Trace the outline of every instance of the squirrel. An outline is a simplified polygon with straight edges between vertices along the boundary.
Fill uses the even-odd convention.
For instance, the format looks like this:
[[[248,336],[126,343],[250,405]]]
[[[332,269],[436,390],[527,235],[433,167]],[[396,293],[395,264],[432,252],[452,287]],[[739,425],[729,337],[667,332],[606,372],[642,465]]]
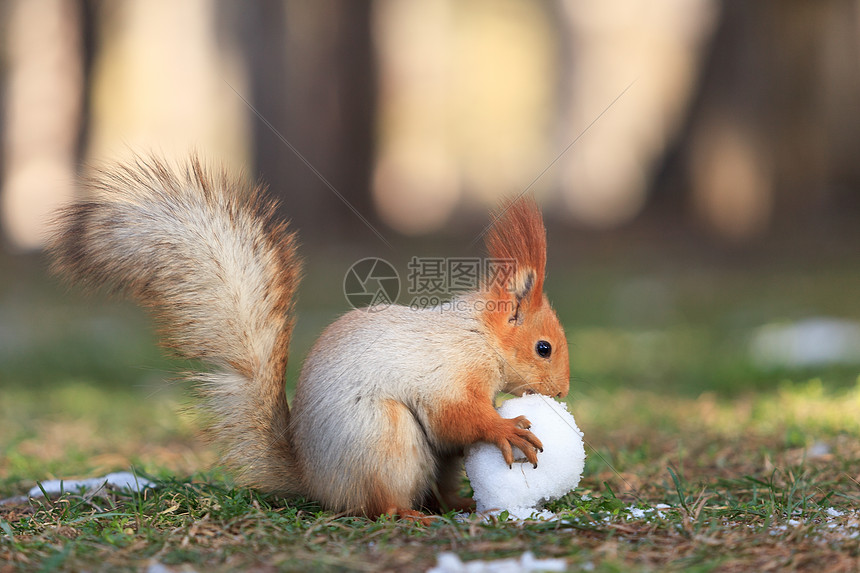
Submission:
[[[542,446],[526,418],[504,419],[493,408],[497,393],[534,393],[562,397],[569,391],[568,351],[564,331],[543,290],[546,256],[546,231],[535,200],[521,198],[502,207],[485,237],[490,258],[514,262],[506,278],[484,282],[481,289],[459,296],[444,309],[393,306],[373,313],[361,308],[347,312],[324,330],[305,359],[290,407],[286,398],[285,378],[294,314],[294,297],[303,272],[295,235],[277,215],[277,203],[262,184],[250,184],[220,168],[207,167],[195,155],[176,168],[157,157],[139,157],[98,171],[85,182],[88,194],[59,211],[48,246],[54,272],[88,288],[104,287],[132,298],[152,312],[164,346],[181,357],[202,362],[208,370],[187,375],[197,385],[208,424],[207,436],[221,450],[222,460],[240,484],[285,497],[304,496],[335,512],[373,518],[386,514],[421,520],[425,511],[474,510],[472,501],[458,496],[464,447],[479,441],[497,445],[510,467],[515,447],[535,466]]]

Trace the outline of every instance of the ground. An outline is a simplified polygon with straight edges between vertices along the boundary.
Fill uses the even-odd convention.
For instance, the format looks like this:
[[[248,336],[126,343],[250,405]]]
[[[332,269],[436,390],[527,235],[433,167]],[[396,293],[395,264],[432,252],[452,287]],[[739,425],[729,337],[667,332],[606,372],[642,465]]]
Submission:
[[[860,270],[824,262],[812,270],[757,266],[714,270],[706,264],[632,271],[594,264],[571,275],[551,274],[547,289],[569,333],[573,378],[569,405],[585,435],[588,459],[581,484],[573,493],[549,505],[559,518],[544,522],[485,521],[477,516],[443,515],[428,525],[383,518],[374,521],[325,513],[311,501],[278,499],[233,486],[228,476],[213,468],[214,454],[198,438],[187,387],[164,381],[188,365],[160,358],[145,318],[131,307],[102,299],[84,299],[40,282],[38,268],[28,266],[0,291],[0,370],[3,381],[0,411],[0,499],[23,494],[39,479],[85,477],[131,468],[159,485],[141,494],[78,495],[0,505],[0,572],[39,570],[135,570],[161,564],[176,571],[281,570],[427,570],[442,551],[453,551],[465,561],[518,556],[529,549],[539,557],[563,557],[571,570],[616,571],[860,571],[860,370],[856,365],[763,365],[749,354],[750,341],[761,325],[823,316],[860,320]],[[293,356],[300,356],[333,313],[315,308],[314,288],[308,286]],[[293,381],[301,359],[293,359],[289,378]]]

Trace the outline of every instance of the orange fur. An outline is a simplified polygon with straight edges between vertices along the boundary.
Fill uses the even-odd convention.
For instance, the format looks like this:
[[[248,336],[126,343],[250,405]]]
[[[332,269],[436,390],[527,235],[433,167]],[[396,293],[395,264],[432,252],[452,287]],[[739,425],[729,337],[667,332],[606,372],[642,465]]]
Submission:
[[[545,276],[546,254],[546,232],[540,212],[532,198],[519,198],[502,209],[487,235],[486,242],[490,256],[495,259],[514,260],[515,270],[507,284],[497,281],[487,285],[481,295],[484,299],[483,321],[494,338],[505,367],[504,376],[508,381],[503,390],[517,394],[530,391],[553,396],[565,396],[569,388],[569,375],[567,342],[562,326],[542,290]],[[551,343],[555,357],[548,361],[534,360],[534,347],[537,340],[545,340]]]
[[[529,197],[521,197],[512,202],[505,203],[494,217],[494,222],[488,232],[485,241],[491,259],[515,261],[517,275],[532,273],[534,281],[528,294],[528,303],[538,304],[542,293],[545,272],[546,254],[546,232],[541,214],[533,198]],[[489,290],[496,296],[504,296],[504,286],[497,282],[489,286]],[[525,280],[521,277],[519,281]]]
[[[492,395],[487,392],[487,378],[478,372],[467,376],[461,383],[466,390],[461,396],[441,405],[431,420],[431,426],[437,436],[448,443],[466,445],[480,441],[496,444],[501,450],[508,465],[513,464],[512,447],[520,448],[533,464],[537,464],[536,449],[542,449],[541,441],[527,430],[530,424],[523,416],[516,419],[506,419],[499,416],[492,403]]]

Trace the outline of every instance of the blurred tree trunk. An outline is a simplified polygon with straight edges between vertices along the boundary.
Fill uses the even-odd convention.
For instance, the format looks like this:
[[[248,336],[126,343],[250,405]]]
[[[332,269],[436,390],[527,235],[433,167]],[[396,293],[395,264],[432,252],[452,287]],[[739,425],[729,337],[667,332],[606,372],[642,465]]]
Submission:
[[[84,86],[84,22],[86,15],[80,0],[16,0],[2,6],[3,28],[0,38],[0,51],[3,55],[4,100],[0,109],[2,133],[2,171],[0,175],[0,224],[12,248],[23,251],[41,248],[45,238],[44,229],[55,209],[74,196],[82,117]]]
[[[801,0],[768,0],[760,2],[725,0],[709,58],[703,68],[697,97],[689,113],[687,125],[673,153],[669,154],[655,186],[657,196],[651,212],[692,207],[699,221],[719,235],[741,242],[769,232],[798,234],[812,230],[830,231],[841,223],[851,224],[846,214],[858,208],[857,189],[860,185],[860,166],[855,158],[860,140],[860,117],[855,109],[860,97],[860,24],[858,3],[839,0],[812,2]]]
[[[245,96],[262,116],[364,217],[375,223],[369,189],[374,155],[376,82],[370,20],[372,3],[368,1],[327,0],[316,2],[285,2],[281,0],[266,0],[237,6],[225,2],[224,9],[237,11],[245,21],[242,37],[252,93]],[[253,118],[255,170],[283,200],[285,213],[306,238],[329,240],[376,240],[372,233],[341,199],[260,118]]]

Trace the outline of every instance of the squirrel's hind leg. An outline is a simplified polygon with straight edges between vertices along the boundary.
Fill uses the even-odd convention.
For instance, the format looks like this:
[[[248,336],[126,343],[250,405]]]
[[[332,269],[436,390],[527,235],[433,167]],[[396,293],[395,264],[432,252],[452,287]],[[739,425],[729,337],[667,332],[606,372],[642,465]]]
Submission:
[[[366,497],[363,501],[364,514],[370,517],[377,517],[384,514],[393,515],[427,523],[426,516],[415,509],[431,486],[435,467],[433,456],[421,430],[406,406],[394,400],[384,400],[382,404],[382,430],[376,443],[377,450],[367,452],[374,463],[366,475],[364,488]]]
[[[433,516],[429,516],[420,511],[392,506],[385,510],[375,514],[368,515],[372,520],[384,515],[417,522],[423,525],[430,525],[434,519],[438,519],[438,517]]]
[[[435,486],[422,505],[429,510],[438,513],[444,513],[452,510],[470,512],[475,511],[475,503],[473,499],[460,496],[459,492],[462,485],[463,451],[442,456],[438,459],[436,482]]]

